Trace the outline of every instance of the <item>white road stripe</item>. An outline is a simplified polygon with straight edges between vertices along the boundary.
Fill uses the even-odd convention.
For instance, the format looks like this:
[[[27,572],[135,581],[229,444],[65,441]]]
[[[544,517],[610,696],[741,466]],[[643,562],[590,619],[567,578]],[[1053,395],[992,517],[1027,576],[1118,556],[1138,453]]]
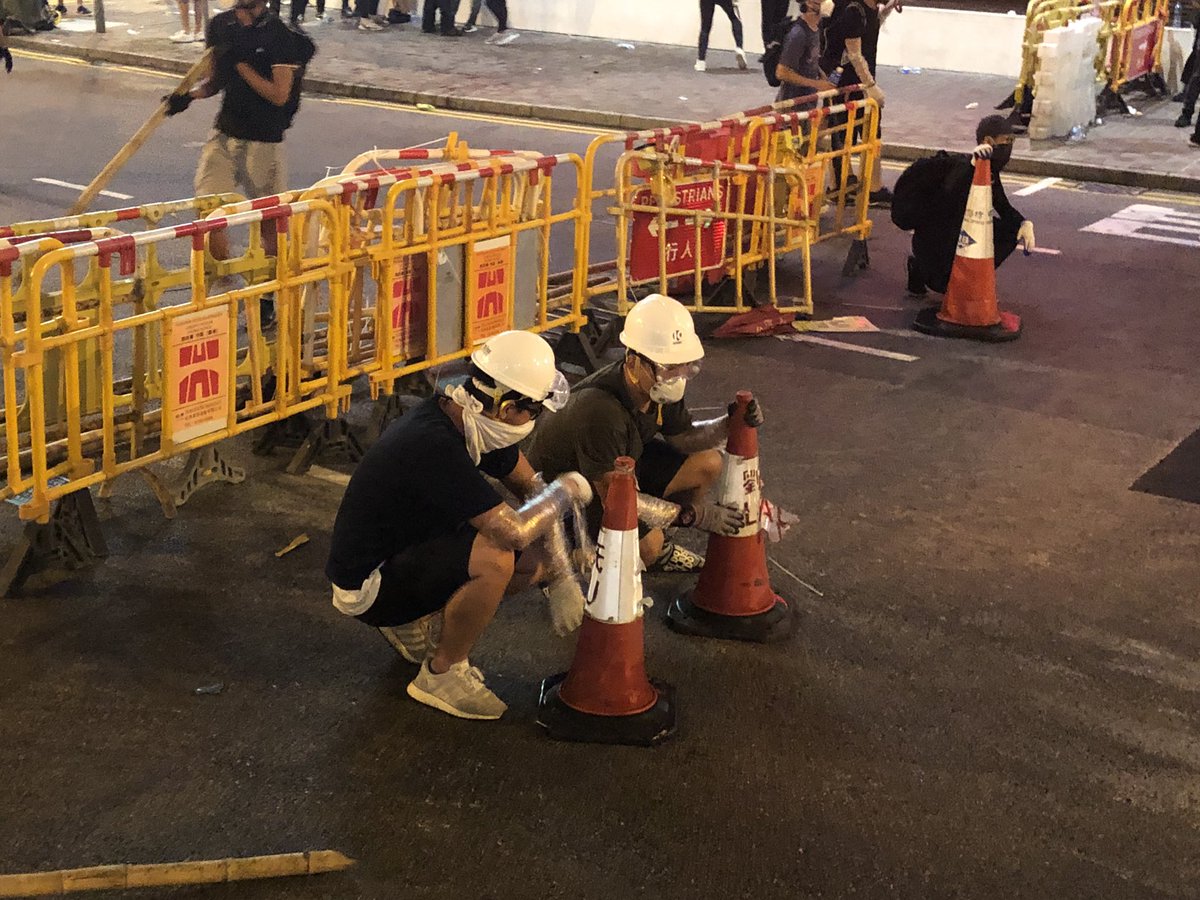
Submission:
[[[1047,177],[1027,187],[1015,192],[1015,196],[1022,197],[1029,196],[1059,183],[1062,179],[1058,177]]]
[[[1121,210],[1106,218],[1085,227],[1080,231],[1200,248],[1200,214],[1185,212],[1173,208],[1144,204],[1135,204]]]
[[[783,340],[808,343],[838,349],[861,353],[904,362],[917,362],[921,357],[842,342],[804,334],[796,335],[782,335],[778,337]]]
[[[1059,256],[1062,255],[1062,251],[1059,249],[1036,247],[1029,253]]]
[[[41,183],[81,191],[86,190],[87,186],[67,182],[51,178],[39,177],[31,180]],[[134,199],[132,195],[104,190],[100,190],[99,195],[121,200],[127,200]]]

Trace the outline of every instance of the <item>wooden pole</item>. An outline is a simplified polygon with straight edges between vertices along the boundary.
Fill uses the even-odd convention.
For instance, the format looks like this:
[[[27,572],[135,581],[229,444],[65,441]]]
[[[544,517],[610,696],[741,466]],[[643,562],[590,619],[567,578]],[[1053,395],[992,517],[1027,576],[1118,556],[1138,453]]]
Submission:
[[[164,101],[158,108],[133,136],[117,153],[87,187],[69,211],[68,215],[76,216],[85,212],[98,194],[118,171],[141,147],[166,117],[166,105]],[[172,92],[177,93],[189,90],[206,70],[212,49],[208,49],[187,72]]]
[[[0,898],[55,895],[73,892],[231,882],[242,880],[316,874],[343,870],[354,865],[354,860],[335,850],[316,850],[304,852],[247,857],[136,865],[118,864],[35,873],[0,875]]]

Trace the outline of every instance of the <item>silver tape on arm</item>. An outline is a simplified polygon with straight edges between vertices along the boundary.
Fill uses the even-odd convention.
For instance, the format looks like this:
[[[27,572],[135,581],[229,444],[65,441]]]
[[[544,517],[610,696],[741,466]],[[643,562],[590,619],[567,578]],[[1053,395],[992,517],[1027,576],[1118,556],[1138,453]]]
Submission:
[[[548,532],[555,523],[561,524],[566,514],[577,502],[585,504],[591,501],[592,489],[582,475],[572,472],[566,473],[544,489],[538,492],[519,509],[503,508],[481,529],[488,537],[507,549],[514,550],[524,549]]]
[[[691,429],[683,433],[666,438],[667,442],[678,451],[686,454],[690,454],[716,448],[723,445],[728,435],[729,423],[728,415],[715,419],[694,422]]]
[[[665,528],[669,526],[678,518],[681,508],[678,504],[639,492],[637,496],[637,514],[640,522],[653,528]]]

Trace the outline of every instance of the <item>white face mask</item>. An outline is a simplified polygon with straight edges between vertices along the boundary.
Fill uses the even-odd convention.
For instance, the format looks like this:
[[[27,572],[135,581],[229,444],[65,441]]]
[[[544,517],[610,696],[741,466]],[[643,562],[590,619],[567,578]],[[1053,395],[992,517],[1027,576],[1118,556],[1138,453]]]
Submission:
[[[473,396],[461,384],[445,388],[447,396],[463,409],[464,436],[467,450],[473,462],[478,465],[483,454],[508,447],[517,444],[530,434],[535,424],[532,420],[522,425],[514,425],[486,416],[481,402]]]
[[[664,381],[658,381],[649,389],[649,395],[652,401],[659,404],[670,404],[682,400],[685,394],[687,379],[681,376]]]

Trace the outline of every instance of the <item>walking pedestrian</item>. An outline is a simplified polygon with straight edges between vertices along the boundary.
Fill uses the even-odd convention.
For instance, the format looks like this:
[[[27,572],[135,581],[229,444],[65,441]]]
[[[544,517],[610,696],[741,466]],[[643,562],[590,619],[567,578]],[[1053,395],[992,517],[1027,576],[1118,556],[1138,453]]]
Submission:
[[[2,60],[5,68],[6,74],[11,74],[13,67],[13,57],[8,47],[6,37],[2,28],[0,28],[0,60]]]
[[[1184,70],[1183,79],[1184,89],[1181,96],[1183,107],[1180,114],[1175,123],[1175,127],[1186,128],[1191,126],[1191,120],[1196,110],[1197,101],[1200,97],[1200,66],[1196,62],[1197,54],[1200,49],[1200,12],[1198,12],[1193,23],[1195,34],[1192,51]]]
[[[502,599],[532,586],[544,577],[550,557],[542,538],[561,521],[566,508],[591,500],[591,490],[579,473],[568,473],[545,489],[518,446],[543,409],[559,409],[567,396],[567,381],[555,367],[553,351],[543,338],[530,332],[508,331],[491,338],[472,355],[469,377],[402,416],[367,452],[351,478],[335,520],[326,574],[332,584],[335,609],[379,630],[403,658],[421,666],[406,692],[419,702],[460,718],[494,721],[504,713],[506,704],[485,686],[482,674],[467,661],[473,646],[492,619]],[[583,595],[575,590],[572,610],[556,610],[551,596],[551,617],[570,616],[563,630],[578,626],[583,616]],[[503,501],[484,474],[499,480],[526,503],[517,510]]]
[[[786,19],[790,4],[790,0],[761,0],[761,31],[763,46],[767,47],[781,23]],[[803,0],[800,1],[803,7]]]
[[[504,33],[508,28],[508,17],[507,0],[486,0],[487,8],[498,21],[497,34]],[[468,19],[463,29],[464,33],[472,33],[478,30],[476,24],[478,15],[484,3],[484,0],[472,0],[470,12]]]
[[[697,72],[706,72],[706,58],[715,9],[718,5],[729,18],[736,48],[735,52],[739,69],[746,70],[747,64],[743,44],[743,26],[738,9],[738,0],[699,0],[701,21],[698,45],[698,54],[694,67]]]
[[[238,0],[233,8],[214,16],[207,29],[206,44],[212,51],[207,71],[190,91],[168,95],[168,116],[182,112],[195,100],[222,94],[221,105],[211,135],[201,151],[193,188],[197,196],[228,193],[241,188],[249,199],[282,193],[287,185],[283,139],[299,107],[304,69],[315,53],[315,44],[301,31],[290,28],[268,10],[267,0]],[[219,229],[209,235],[209,251],[215,259],[230,258],[227,233]],[[270,255],[276,254],[277,236],[272,228],[262,229],[263,246]],[[264,299],[261,310],[264,326],[274,319],[273,302]]]
[[[208,0],[191,0],[191,15],[189,15],[189,0],[178,0],[178,7],[181,23],[181,29],[170,36],[169,40],[174,43],[184,43],[203,42],[209,17]]]

